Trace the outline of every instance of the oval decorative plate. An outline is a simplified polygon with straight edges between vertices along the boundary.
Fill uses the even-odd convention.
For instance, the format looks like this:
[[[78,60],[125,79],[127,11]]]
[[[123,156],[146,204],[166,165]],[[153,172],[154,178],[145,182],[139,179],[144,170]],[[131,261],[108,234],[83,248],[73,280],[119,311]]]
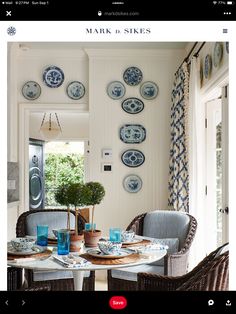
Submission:
[[[126,83],[127,84],[131,86],[135,86],[139,84],[142,81],[143,77],[142,71],[139,68],[135,67],[130,67],[126,69],[123,75],[123,78]]]
[[[74,81],[70,83],[69,84],[67,87],[67,95],[72,99],[77,100],[83,97],[85,93],[85,88],[83,84],[81,82],[77,81]]]
[[[229,54],[229,42],[225,42],[225,45],[227,54]]]
[[[60,86],[61,86],[64,81],[64,75],[63,71],[59,68],[55,66],[51,66],[47,68],[46,68],[44,72],[43,73],[43,80],[46,85],[51,88],[56,88]]]
[[[141,166],[144,162],[145,161],[145,157],[143,153],[141,151],[133,149],[129,149],[131,150],[127,150],[122,154],[121,159],[124,164],[129,167],[137,167]]]
[[[120,139],[125,143],[131,144],[144,142],[143,141],[146,139],[146,130],[142,125],[136,124],[126,124],[120,128]]]
[[[144,108],[144,104],[140,99],[132,97],[133,98],[128,98],[123,101],[122,104],[122,109],[126,112],[132,114],[136,114],[141,112]]]
[[[33,81],[29,81],[25,83],[22,89],[22,93],[25,98],[29,100],[34,100],[38,98],[40,96],[41,92],[41,88],[39,84],[37,82]]]
[[[214,48],[213,61],[214,67],[218,67],[220,65],[223,55],[223,47],[222,43],[218,42],[216,42]]]
[[[130,175],[124,178],[123,185],[125,190],[130,193],[137,193],[142,187],[142,181],[140,177],[136,175]]]
[[[208,55],[210,54],[206,55],[205,59],[204,68],[204,76],[207,80],[210,77],[212,68],[212,59],[210,55]]]
[[[126,90],[124,85],[120,82],[118,81],[114,81],[110,83],[107,88],[107,92],[108,96],[112,98],[113,99],[118,99],[122,98],[125,94]]]
[[[157,97],[159,90],[158,86],[153,82],[149,81],[143,83],[140,88],[140,93],[142,97],[146,99],[151,100]]]

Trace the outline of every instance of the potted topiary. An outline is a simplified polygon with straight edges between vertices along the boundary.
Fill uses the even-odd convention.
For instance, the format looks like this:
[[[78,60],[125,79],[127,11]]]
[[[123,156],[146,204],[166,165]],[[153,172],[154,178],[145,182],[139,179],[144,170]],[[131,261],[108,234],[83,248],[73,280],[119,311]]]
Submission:
[[[59,204],[67,207],[67,229],[70,230],[70,202],[68,198],[68,190],[67,192],[68,187],[64,185],[60,186],[59,186],[55,194],[55,199]]]
[[[75,232],[71,234],[71,236],[70,241],[71,239],[70,251],[79,251],[81,247],[82,240],[84,239],[84,235],[83,234],[79,234],[78,225],[78,216],[80,212],[80,207],[86,206],[91,198],[92,191],[91,193],[90,189],[84,184],[80,183],[73,183],[68,186],[67,191],[67,201],[72,205],[74,205],[75,209]]]
[[[105,195],[105,190],[101,183],[97,182],[89,182],[84,185],[90,190],[89,198],[86,201],[86,205],[92,206],[92,215],[91,226],[91,230],[84,230],[85,244],[86,246],[93,247],[97,246],[98,241],[101,236],[101,231],[99,230],[94,230],[94,217],[95,205],[100,204]]]

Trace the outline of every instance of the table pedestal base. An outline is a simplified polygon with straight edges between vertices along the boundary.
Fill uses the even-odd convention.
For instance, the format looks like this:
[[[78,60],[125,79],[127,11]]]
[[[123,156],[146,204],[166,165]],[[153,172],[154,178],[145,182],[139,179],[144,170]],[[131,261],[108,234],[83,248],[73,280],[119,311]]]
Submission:
[[[83,285],[84,271],[73,271],[74,287],[75,291],[82,291]]]

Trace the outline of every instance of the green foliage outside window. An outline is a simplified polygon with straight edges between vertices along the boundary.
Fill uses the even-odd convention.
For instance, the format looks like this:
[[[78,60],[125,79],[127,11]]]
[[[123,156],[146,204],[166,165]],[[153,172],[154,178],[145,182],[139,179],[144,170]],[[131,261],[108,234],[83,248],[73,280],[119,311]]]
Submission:
[[[84,182],[84,156],[77,154],[56,154],[50,153],[45,155],[45,172],[44,170],[45,176],[45,206],[50,207],[58,207],[62,206],[56,202],[55,197],[55,193],[59,186],[66,185],[71,183],[75,183]]]

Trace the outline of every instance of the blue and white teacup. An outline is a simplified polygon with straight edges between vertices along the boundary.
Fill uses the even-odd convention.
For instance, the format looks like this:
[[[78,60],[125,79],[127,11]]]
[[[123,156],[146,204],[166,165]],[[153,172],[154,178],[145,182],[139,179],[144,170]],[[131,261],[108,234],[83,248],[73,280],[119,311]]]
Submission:
[[[98,246],[101,252],[106,255],[114,255],[119,254],[122,244],[122,243],[115,242],[109,241],[99,241],[98,244]]]
[[[127,231],[123,231],[121,234],[121,241],[124,242],[132,242],[134,238],[135,234],[135,232],[131,230]]]

